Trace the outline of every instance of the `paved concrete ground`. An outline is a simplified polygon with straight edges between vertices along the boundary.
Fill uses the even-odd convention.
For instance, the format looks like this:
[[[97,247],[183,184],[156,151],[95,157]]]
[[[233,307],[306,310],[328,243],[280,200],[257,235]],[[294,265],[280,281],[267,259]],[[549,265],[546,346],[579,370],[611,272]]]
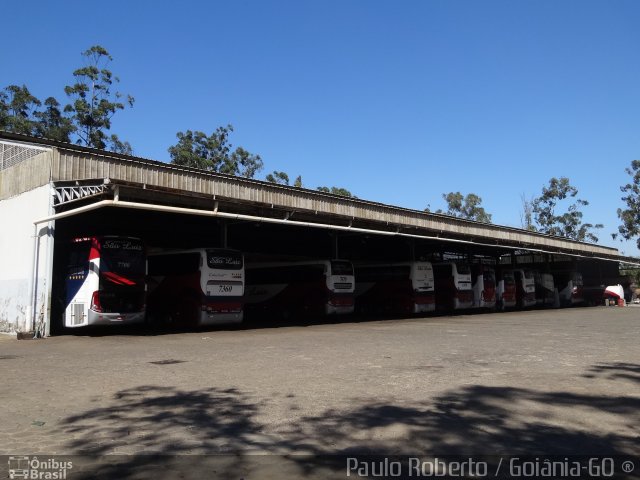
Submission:
[[[0,335],[0,363],[3,375],[0,396],[0,455],[93,454],[207,454],[230,453],[323,454],[327,453],[442,454],[639,454],[640,437],[640,308],[595,307],[587,308],[269,328],[259,328],[152,335],[67,336],[22,342]],[[299,476],[304,462],[289,467]]]

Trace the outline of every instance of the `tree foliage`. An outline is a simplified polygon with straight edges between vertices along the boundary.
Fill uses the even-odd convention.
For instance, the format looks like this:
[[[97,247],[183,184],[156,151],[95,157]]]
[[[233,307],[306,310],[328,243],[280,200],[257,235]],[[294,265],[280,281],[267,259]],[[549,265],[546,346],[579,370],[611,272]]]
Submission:
[[[109,148],[120,153],[131,153],[132,149],[130,144],[119,139],[116,135],[107,133],[111,126],[111,119],[116,112],[125,108],[125,104],[119,100],[124,96],[111,90],[113,83],[120,81],[105,67],[112,59],[107,50],[100,46],[94,46],[83,53],[88,65],[73,72],[76,81],[74,85],[65,87],[65,92],[73,102],[62,108],[55,97],[49,97],[44,101],[44,109],[40,109],[43,103],[30,92],[26,86],[10,85],[0,92],[0,129],[64,142],[74,141],[78,144],[101,149]],[[134,99],[130,96],[126,96],[126,103],[132,107]]]
[[[354,195],[348,190],[344,188],[332,186],[334,187],[332,187],[320,186],[322,187],[317,187],[317,190],[321,192],[342,196],[350,198],[358,198]]]
[[[619,272],[621,276],[631,277],[633,283],[636,285],[636,290],[640,284],[640,270],[636,267],[624,267],[621,265]]]
[[[521,194],[521,207],[522,209],[520,213],[521,225],[522,228],[529,231],[537,231],[533,221],[533,205],[534,197],[527,198],[525,194]]]
[[[632,177],[632,182],[620,187],[621,191],[625,194],[621,199],[625,202],[626,208],[617,210],[618,216],[622,222],[618,229],[620,235],[627,240],[640,236],[640,160],[633,160],[630,167],[626,168],[626,172]],[[640,238],[638,238],[637,243],[640,249]]]
[[[290,185],[290,181],[289,176],[287,173],[279,171],[274,171],[265,177],[265,180],[271,183],[279,184],[284,185]],[[301,174],[294,180],[293,186],[299,188],[303,187]]]
[[[229,142],[229,135],[234,130],[230,124],[225,127],[218,127],[209,137],[203,132],[189,130],[177,133],[178,143],[168,149],[172,163],[216,172],[253,178],[258,171],[264,166],[260,156],[252,154],[240,146],[233,150],[233,146]]]
[[[26,86],[10,85],[0,92],[0,129],[22,134],[66,142],[70,142],[70,137],[75,128],[70,118],[64,115],[57,100],[53,97],[48,97],[44,103],[44,110],[39,110],[43,103],[33,95]]]
[[[272,183],[283,185],[290,185],[290,177],[286,172],[278,171],[274,171],[265,177],[265,180]],[[346,197],[351,198],[358,198],[348,190],[340,187],[330,187],[322,186],[315,189],[318,191]],[[299,188],[303,188],[302,176],[298,175],[294,181],[293,186]]]
[[[45,111],[36,111],[33,115],[36,120],[34,127],[34,135],[40,137],[63,142],[69,142],[72,134],[76,130],[71,119],[63,115],[60,109],[60,105],[54,97],[49,97],[44,101]]]
[[[289,185],[289,175],[284,172],[279,171],[275,171],[272,173],[267,175],[265,179],[267,182],[283,185]]]
[[[0,93],[0,128],[11,132],[28,135],[33,135],[35,130],[35,125],[34,114],[36,110],[41,104],[40,100],[33,96],[26,86],[10,85]]]
[[[111,128],[111,120],[117,111],[125,109],[125,104],[133,107],[134,97],[112,90],[113,84],[120,82],[107,67],[113,59],[105,48],[96,45],[83,52],[87,65],[74,71],[75,83],[64,88],[65,92],[72,102],[63,108],[70,116],[74,126],[78,144],[94,148],[103,149],[109,147],[113,150],[122,153],[131,153],[132,149],[129,143],[120,141],[117,135],[107,133]]]
[[[575,240],[597,242],[598,238],[591,230],[602,228],[603,224],[582,223],[583,214],[579,208],[589,205],[587,201],[576,198],[578,193],[577,188],[573,187],[567,177],[553,178],[549,180],[549,185],[543,187],[541,196],[534,199],[532,203],[533,218],[538,231],[546,234],[565,237]],[[565,210],[558,213],[560,203],[564,201],[564,205],[574,199],[574,203],[569,203]]]
[[[481,208],[482,199],[478,195],[471,193],[465,196],[459,192],[452,192],[441,195],[447,204],[447,211],[437,210],[436,213],[449,215],[461,218],[487,223],[491,223],[491,214],[488,214],[482,206]],[[427,207],[426,211],[430,211]]]

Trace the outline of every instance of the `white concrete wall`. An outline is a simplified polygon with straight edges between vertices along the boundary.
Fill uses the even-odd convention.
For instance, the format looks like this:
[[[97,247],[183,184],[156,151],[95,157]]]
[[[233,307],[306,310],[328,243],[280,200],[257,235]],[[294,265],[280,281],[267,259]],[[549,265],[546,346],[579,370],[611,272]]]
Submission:
[[[46,185],[0,202],[0,332],[28,331],[32,329],[30,291],[34,253],[34,221],[48,216],[51,210],[51,187]],[[52,257],[53,237],[48,224],[40,224],[38,228],[39,239],[36,266],[36,281],[34,296],[36,300],[36,313],[42,312],[48,322],[49,312],[50,273]]]

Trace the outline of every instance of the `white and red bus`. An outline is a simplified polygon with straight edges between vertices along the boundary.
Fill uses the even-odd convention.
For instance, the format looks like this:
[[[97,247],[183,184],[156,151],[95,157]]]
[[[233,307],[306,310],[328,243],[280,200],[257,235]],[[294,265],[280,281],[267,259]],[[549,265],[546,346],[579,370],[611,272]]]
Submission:
[[[536,305],[536,289],[534,273],[528,269],[513,269],[516,285],[516,302],[518,308],[529,308]]]
[[[534,272],[535,286],[536,304],[539,306],[546,306],[550,307],[555,305],[557,293],[555,287],[554,278],[552,273]]]
[[[354,265],[356,285],[355,289],[356,305],[356,310],[362,312],[405,314],[415,314],[431,312],[435,310],[434,274],[431,263],[422,261],[408,261],[406,262],[359,264]]]
[[[354,291],[355,285],[353,265],[347,260],[296,260],[253,263],[246,263],[246,288],[244,300],[247,311],[256,314],[265,313],[288,318],[294,315],[317,316],[349,314],[354,312]]]
[[[513,270],[507,269],[501,269],[498,275],[498,279],[496,291],[496,305],[499,310],[504,310],[508,308],[513,308],[517,305],[516,296],[516,285],[515,276]]]
[[[624,289],[621,284],[616,285],[610,285],[605,287],[601,297],[606,300],[614,300],[617,305],[622,305],[622,306],[626,305],[624,294]]]
[[[558,289],[559,295],[559,301],[561,306],[573,306],[585,303],[583,288],[584,286],[582,274],[576,271],[571,271],[567,272],[554,273],[555,283]]]
[[[496,278],[494,269],[486,265],[478,264],[473,264],[471,268],[473,291],[473,308],[494,309],[496,305]]]
[[[143,242],[137,238],[117,236],[76,237],[71,241],[68,260],[66,265],[64,301],[64,327],[74,328],[95,325],[106,325],[139,323],[144,321],[146,289],[145,281],[146,267],[146,251]]]
[[[242,253],[233,249],[211,248],[194,248],[196,249],[150,252],[148,256],[148,317],[151,323],[169,324],[179,326],[203,326],[236,323],[243,321],[244,269],[244,259]]]
[[[465,263],[457,263],[452,261],[433,264],[435,283],[436,306],[440,309],[451,310],[458,310],[471,308],[473,305],[473,293],[471,281],[471,273],[470,266]]]

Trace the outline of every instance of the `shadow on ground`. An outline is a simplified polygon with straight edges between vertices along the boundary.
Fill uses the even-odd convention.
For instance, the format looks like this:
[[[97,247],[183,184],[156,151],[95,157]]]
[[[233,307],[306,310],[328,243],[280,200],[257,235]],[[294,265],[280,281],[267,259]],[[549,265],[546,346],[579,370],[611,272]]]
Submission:
[[[605,377],[612,380],[627,380],[640,383],[640,365],[620,362],[604,364],[598,364],[590,368],[588,373],[583,376],[587,378],[601,378]]]
[[[145,478],[149,468],[160,469],[157,478],[173,478],[177,472],[191,471],[195,478],[214,471],[216,478],[248,478],[257,471],[264,473],[265,464],[272,462],[276,478],[300,477],[315,478],[319,470],[344,474],[344,458],[321,456],[338,454],[497,455],[515,454],[578,455],[637,455],[640,397],[582,394],[561,391],[545,392],[532,389],[470,385],[419,403],[401,404],[379,398],[352,399],[353,408],[345,410],[328,410],[317,416],[307,416],[289,424],[276,426],[264,424],[259,420],[266,403],[257,403],[247,394],[235,389],[209,389],[190,391],[161,386],[144,386],[120,391],[104,405],[65,419],[62,427],[69,440],[67,450],[78,455],[135,454],[130,457],[119,457],[117,462],[97,464],[76,478]],[[586,375],[607,375],[616,380],[637,382],[640,364],[596,364]],[[188,454],[216,456],[199,457]]]

